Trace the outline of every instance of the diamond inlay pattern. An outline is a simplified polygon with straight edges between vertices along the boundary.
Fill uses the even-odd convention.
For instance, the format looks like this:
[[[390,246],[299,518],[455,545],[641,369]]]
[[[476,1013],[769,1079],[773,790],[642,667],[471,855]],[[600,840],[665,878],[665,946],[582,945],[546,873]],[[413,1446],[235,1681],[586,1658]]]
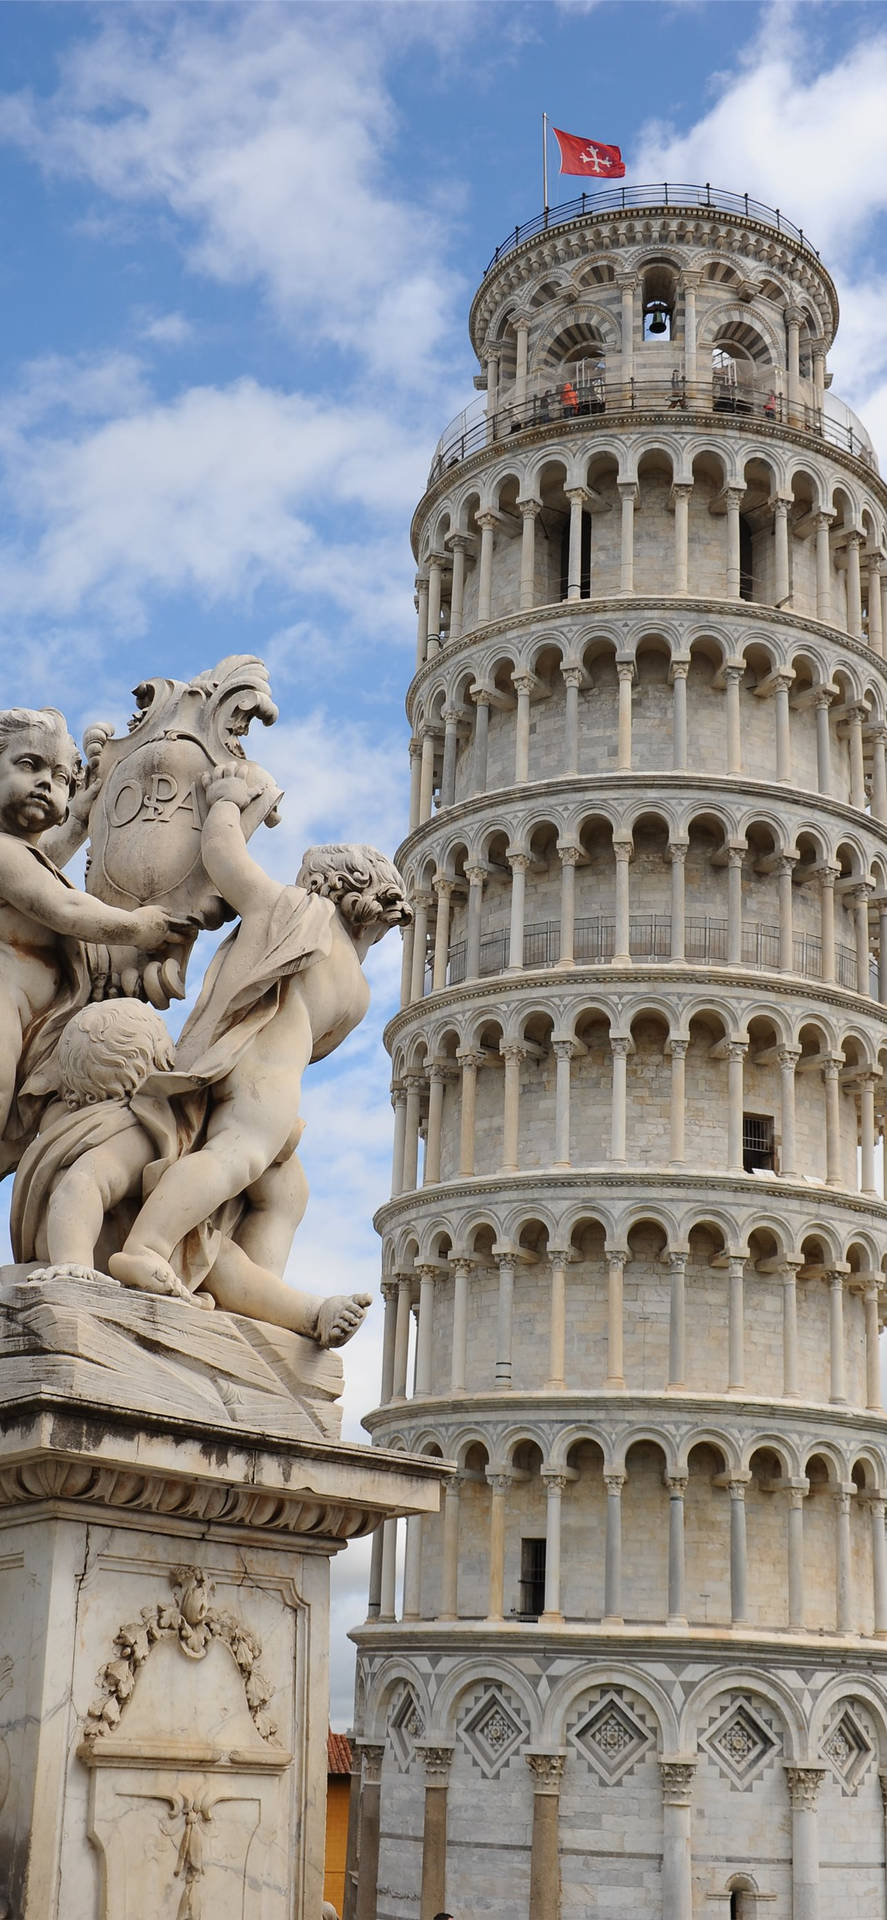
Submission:
[[[528,1739],[528,1729],[516,1709],[508,1703],[498,1688],[492,1686],[487,1688],[459,1728],[459,1736],[472,1759],[487,1778],[492,1778],[504,1767],[515,1752]]]
[[[415,1744],[425,1731],[424,1719],[412,1689],[406,1687],[389,1721],[389,1732],[393,1749],[400,1770],[406,1773],[415,1757]]]
[[[778,1750],[779,1742],[774,1731],[746,1699],[733,1700],[708,1729],[700,1742],[729,1781],[741,1791],[751,1786]]]
[[[589,1713],[571,1730],[571,1740],[601,1779],[608,1784],[613,1784],[625,1777],[638,1763],[653,1744],[653,1734],[618,1692],[610,1691],[603,1695]]]
[[[845,1706],[828,1732],[822,1746],[822,1753],[839,1780],[844,1792],[849,1795],[854,1794],[873,1757],[874,1747],[862,1722],[849,1706]]]

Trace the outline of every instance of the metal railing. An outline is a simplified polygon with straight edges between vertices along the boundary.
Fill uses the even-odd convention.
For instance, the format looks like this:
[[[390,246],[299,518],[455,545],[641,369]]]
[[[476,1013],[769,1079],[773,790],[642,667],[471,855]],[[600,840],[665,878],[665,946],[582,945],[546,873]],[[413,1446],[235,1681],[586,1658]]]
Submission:
[[[574,199],[546,209],[528,221],[516,226],[496,250],[484,270],[484,278],[499,261],[527,239],[586,215],[624,211],[650,206],[663,206],[677,210],[684,208],[711,208],[762,222],[800,244],[816,258],[821,257],[807,236],[778,209],[774,209],[748,196],[706,185],[679,183],[655,183],[582,193]]]
[[[726,918],[688,915],[685,922],[685,957],[688,963],[728,964],[728,923]],[[574,928],[573,958],[577,964],[610,963],[616,951],[616,925],[614,917],[596,915],[577,917]],[[633,959],[667,960],[671,957],[672,925],[671,915],[649,914],[629,916],[629,953]],[[778,924],[745,921],[742,928],[741,966],[772,973],[780,970],[780,930]],[[528,969],[552,967],[559,962],[561,950],[559,922],[550,920],[529,926],[524,931],[523,966]],[[483,934],[480,943],[480,978],[503,973],[509,964],[510,937],[506,928]],[[813,980],[822,978],[822,948],[820,938],[804,933],[793,936],[793,973]],[[853,992],[857,990],[857,960],[855,948],[835,943],[835,977],[838,985]],[[447,986],[461,985],[466,977],[466,943],[464,939],[451,944],[448,951]],[[869,991],[873,999],[878,999],[878,963],[869,961]],[[426,968],[425,991],[431,992],[431,965]]]
[[[506,441],[513,435],[530,428],[555,424],[571,425],[580,419],[617,413],[670,411],[676,415],[730,415],[733,419],[762,420],[770,424],[789,424],[853,455],[877,472],[877,464],[869,440],[852,426],[801,400],[794,406],[789,420],[787,398],[764,387],[758,390],[730,385],[714,377],[690,383],[680,375],[658,380],[594,381],[585,387],[574,387],[574,396],[564,400],[561,385],[519,403],[503,404],[494,415],[485,415],[450,436],[447,429],[437,447],[428,475],[429,488],[445,473],[479,450]]]

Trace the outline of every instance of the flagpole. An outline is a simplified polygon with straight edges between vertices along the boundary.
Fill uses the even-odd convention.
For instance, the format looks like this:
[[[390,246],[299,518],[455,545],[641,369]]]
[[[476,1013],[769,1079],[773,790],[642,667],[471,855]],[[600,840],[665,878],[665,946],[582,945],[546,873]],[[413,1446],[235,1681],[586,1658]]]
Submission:
[[[543,124],[542,138],[543,150],[543,196],[544,212],[547,217],[549,207],[548,172],[547,145],[548,116],[544,111],[542,116]]]

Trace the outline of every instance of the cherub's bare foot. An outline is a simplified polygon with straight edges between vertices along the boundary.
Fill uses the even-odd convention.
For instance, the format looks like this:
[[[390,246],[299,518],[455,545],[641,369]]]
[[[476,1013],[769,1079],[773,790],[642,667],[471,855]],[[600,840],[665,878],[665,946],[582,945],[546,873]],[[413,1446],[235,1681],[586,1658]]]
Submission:
[[[54,1263],[34,1270],[27,1276],[30,1282],[41,1282],[62,1279],[90,1282],[104,1278],[100,1270],[77,1263]]]
[[[321,1302],[318,1313],[316,1337],[320,1345],[325,1348],[336,1348],[350,1340],[363,1322],[366,1312],[372,1301],[372,1296],[365,1293],[348,1296],[330,1296]]]
[[[166,1261],[156,1253],[148,1250],[137,1253],[124,1251],[110,1256],[108,1264],[111,1275],[123,1285],[155,1295],[172,1296],[193,1304],[193,1296]]]

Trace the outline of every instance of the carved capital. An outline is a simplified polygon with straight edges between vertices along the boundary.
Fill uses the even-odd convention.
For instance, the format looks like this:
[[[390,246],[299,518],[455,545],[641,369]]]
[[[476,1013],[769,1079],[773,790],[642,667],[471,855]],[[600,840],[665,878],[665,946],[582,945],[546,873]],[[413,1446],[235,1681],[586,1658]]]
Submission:
[[[563,1777],[565,1758],[564,1753],[525,1752],[524,1757],[533,1775],[534,1794],[555,1795],[559,1793]]]
[[[621,1497],[621,1492],[627,1476],[624,1471],[612,1471],[604,1473],[603,1477],[608,1496]]]
[[[452,1744],[423,1743],[417,1745],[417,1752],[425,1766],[426,1785],[444,1787],[448,1784],[450,1766],[454,1749]]]
[[[385,1745],[361,1740],[357,1742],[362,1761],[362,1781],[364,1786],[380,1785],[385,1751]]]
[[[812,1766],[799,1767],[786,1765],[785,1773],[793,1810],[815,1811],[819,1791],[825,1772],[824,1767]]]
[[[569,1483],[567,1474],[563,1472],[543,1470],[541,1477],[548,1490],[559,1493],[563,1493]]]
[[[663,1805],[687,1807],[690,1803],[696,1770],[696,1761],[677,1761],[661,1759],[659,1764],[662,1787]]]

